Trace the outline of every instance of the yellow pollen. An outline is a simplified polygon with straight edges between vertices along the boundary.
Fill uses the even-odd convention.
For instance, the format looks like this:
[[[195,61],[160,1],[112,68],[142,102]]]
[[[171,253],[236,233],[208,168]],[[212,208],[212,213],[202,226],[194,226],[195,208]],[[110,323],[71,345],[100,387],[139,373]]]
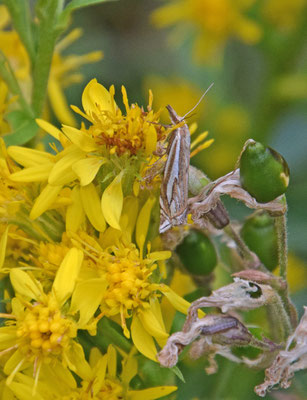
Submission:
[[[70,338],[76,337],[76,332],[73,321],[61,315],[60,311],[56,306],[56,300],[49,295],[47,303],[36,303],[29,306],[25,311],[24,318],[17,321],[17,333],[19,349],[24,354],[32,361],[38,357],[45,357],[45,361],[48,355],[58,355],[62,353],[67,345]]]
[[[151,266],[146,265],[146,261],[140,261],[138,252],[126,250],[125,256],[113,258],[111,262],[106,265],[106,278],[109,283],[109,285],[104,297],[101,307],[101,311],[107,315],[113,315],[121,313],[121,309],[125,318],[130,317],[132,310],[140,306],[145,302],[148,302],[150,296],[153,295],[156,289],[156,285],[150,282],[150,278],[153,270],[157,267],[155,264]]]

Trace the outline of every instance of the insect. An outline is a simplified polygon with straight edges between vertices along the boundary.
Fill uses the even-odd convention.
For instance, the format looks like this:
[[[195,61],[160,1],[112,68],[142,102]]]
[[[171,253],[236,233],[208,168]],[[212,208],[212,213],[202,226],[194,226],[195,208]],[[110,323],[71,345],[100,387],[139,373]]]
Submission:
[[[167,160],[165,165],[160,194],[160,223],[159,232],[162,234],[174,226],[185,224],[187,220],[188,190],[190,155],[190,134],[188,126],[185,122],[183,125],[177,128],[172,131],[166,152],[167,156]],[[213,85],[213,82],[202,96],[196,105],[186,114],[182,117],[178,116],[174,109],[169,105],[166,107],[169,113],[172,125],[177,125],[184,121],[185,117],[189,114],[196,108],[203,98]]]

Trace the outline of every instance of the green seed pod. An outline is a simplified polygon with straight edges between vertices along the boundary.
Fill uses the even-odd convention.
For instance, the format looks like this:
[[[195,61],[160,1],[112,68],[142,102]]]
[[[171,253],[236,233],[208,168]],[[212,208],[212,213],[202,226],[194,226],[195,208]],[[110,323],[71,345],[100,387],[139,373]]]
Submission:
[[[208,275],[212,272],[215,267],[217,263],[217,256],[216,251],[214,246],[210,240],[205,234],[200,231],[192,229],[189,233],[189,235],[185,237],[183,241],[177,246],[176,251],[179,256],[181,261],[186,269],[192,274],[197,275]]]
[[[277,267],[278,263],[278,252],[277,235],[274,223],[274,219],[264,212],[263,214],[253,216],[247,219],[244,224],[241,230],[241,235],[243,239],[250,249],[257,254],[261,262],[271,271]]]
[[[250,139],[246,144],[240,158],[240,179],[243,188],[259,202],[264,203],[271,201],[285,192],[289,183],[289,169],[287,164],[283,157],[277,152],[269,147],[265,147],[260,143]]]

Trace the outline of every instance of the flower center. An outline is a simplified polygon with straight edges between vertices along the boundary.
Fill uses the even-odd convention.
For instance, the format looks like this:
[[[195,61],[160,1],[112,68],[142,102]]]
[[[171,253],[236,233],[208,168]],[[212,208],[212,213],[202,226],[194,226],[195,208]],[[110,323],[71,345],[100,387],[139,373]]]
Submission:
[[[157,285],[149,281],[152,272],[156,267],[156,265],[149,266],[139,258],[137,259],[133,259],[132,252],[125,257],[114,259],[106,267],[106,278],[109,283],[108,288],[104,297],[104,304],[102,306],[102,310],[108,315],[114,315],[122,311],[126,318],[129,317],[128,310],[134,309],[147,302],[150,295],[157,289]]]
[[[55,299],[49,296],[47,305],[38,303],[28,306],[23,320],[17,323],[17,336],[19,339],[19,347],[21,352],[27,355],[32,360],[39,356],[46,356],[52,353],[52,355],[57,355],[61,354],[71,338],[76,336],[76,331],[73,326],[73,321],[70,320],[62,316]]]

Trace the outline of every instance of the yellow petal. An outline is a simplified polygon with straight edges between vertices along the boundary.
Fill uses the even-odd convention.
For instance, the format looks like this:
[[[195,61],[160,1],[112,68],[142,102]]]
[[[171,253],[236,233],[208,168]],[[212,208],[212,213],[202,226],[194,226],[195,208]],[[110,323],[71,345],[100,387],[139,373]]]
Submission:
[[[6,228],[1,237],[0,244],[0,271],[2,268],[4,263],[6,251],[7,241],[8,235],[8,231],[9,227],[6,227]]]
[[[146,330],[149,333],[154,337],[158,339],[167,339],[168,335],[160,324],[158,320],[154,314],[151,309],[146,309],[138,313],[138,315],[139,319]]]
[[[97,150],[98,147],[93,139],[90,135],[85,132],[70,126],[64,125],[63,124],[62,129],[62,130],[66,136],[70,139],[72,143],[76,145],[80,149],[85,152],[89,152]]]
[[[93,113],[99,115],[101,111],[106,111],[113,112],[112,101],[111,95],[105,87],[98,83],[96,79],[92,79],[85,88],[82,95],[82,104],[83,108],[87,114],[91,115]]]
[[[54,160],[55,156],[49,153],[33,149],[17,146],[10,146],[7,150],[9,156],[16,161],[16,162],[24,167],[30,167],[34,166],[48,163]]]
[[[123,383],[124,384],[128,386],[129,386],[129,383],[133,377],[137,374],[138,370],[138,364],[137,360],[131,353],[137,351],[135,350],[137,349],[133,348],[128,357],[124,358],[123,362],[122,363],[122,368],[121,379]]]
[[[24,297],[28,299],[33,299],[38,300],[43,293],[43,291],[38,281],[36,281],[29,276],[26,272],[17,268],[15,268],[10,271],[10,277],[11,283],[14,288],[15,292]]]
[[[90,185],[80,187],[80,192],[83,208],[89,220],[95,229],[100,232],[104,232],[106,228],[106,223],[102,212],[101,207],[99,196],[93,183],[88,184]]]
[[[201,145],[199,146],[191,152],[190,157],[191,158],[193,157],[201,151],[209,147],[214,141],[214,139],[211,139],[205,142]]]
[[[202,133],[198,135],[198,136],[191,144],[190,148],[191,150],[197,145],[203,141],[208,135],[208,131],[206,131]]]
[[[166,285],[161,285],[161,290],[165,296],[170,302],[174,307],[177,310],[184,314],[187,314],[187,312],[191,304],[183,298],[175,293],[175,292]],[[205,313],[201,310],[199,310],[198,313],[199,318],[205,317]]]
[[[85,215],[81,199],[79,186],[75,186],[72,191],[71,194],[72,204],[71,204],[67,207],[66,216],[66,231],[69,232],[77,232],[85,221]]]
[[[108,159],[103,157],[89,157],[78,161],[72,165],[72,168],[75,173],[78,177],[80,181],[81,186],[85,186],[92,182],[98,172],[100,167],[107,162],[108,162]]]
[[[76,121],[67,103],[62,87],[57,79],[51,74],[49,78],[48,87],[48,97],[52,108],[55,115],[60,122],[67,125],[74,126],[76,125]]]
[[[131,243],[131,238],[134,230],[136,221],[138,214],[138,208],[139,210],[138,204],[139,202],[137,198],[132,196],[129,196],[124,199],[123,209],[122,214],[120,220],[120,225],[123,231],[127,234],[129,242],[130,241]]]
[[[100,243],[103,248],[107,248],[113,246],[117,246],[118,248],[120,244],[120,240],[123,235],[123,232],[118,230],[111,227],[108,227],[102,235],[100,235]]]
[[[156,149],[157,143],[157,133],[155,127],[152,125],[151,124],[147,130],[146,129],[145,148],[145,152],[146,156],[148,156],[152,154]]]
[[[57,186],[47,185],[36,199],[32,209],[30,213],[30,217],[31,219],[35,219],[37,218],[42,214],[53,204],[62,188],[62,186]]]
[[[41,128],[56,139],[59,140],[60,140],[63,135],[63,133],[57,128],[48,122],[44,120],[40,119],[36,119],[36,122],[40,128]]]
[[[121,230],[120,224],[119,223],[123,205],[123,197],[122,186],[121,179],[122,181],[123,172],[121,172],[110,184],[103,193],[101,200],[101,206],[104,217],[108,224],[112,227],[116,229]]]
[[[157,352],[155,344],[153,338],[149,334],[144,328],[140,320],[137,315],[134,315],[131,326],[131,334],[133,342],[137,349],[144,355],[148,358],[156,362],[157,362],[156,356]]]
[[[83,259],[83,252],[80,250],[75,248],[71,248],[65,256],[57,272],[53,285],[53,290],[59,303],[62,304],[69,298],[72,293],[75,286],[76,280],[79,274]]]
[[[69,183],[76,179],[77,179],[77,175],[72,169],[72,165],[84,157],[84,153],[75,147],[71,147],[71,151],[65,153],[65,154],[60,160],[56,162],[51,171],[49,176],[48,183],[52,185],[64,185]]]
[[[166,332],[166,331],[163,319],[162,314],[160,303],[158,299],[155,299],[151,301],[150,308],[153,313],[155,316],[161,327],[164,332]]]
[[[85,380],[90,380],[92,376],[91,371],[91,369],[85,358],[83,347],[78,343],[74,340],[71,340],[70,346],[68,348],[68,352],[66,349],[66,358],[69,363],[69,367],[75,372],[76,372]]]
[[[92,347],[94,348],[91,348],[89,356],[89,363],[92,368],[94,368],[98,363],[102,357],[102,353],[100,351],[97,347]]]
[[[7,379],[6,384],[7,382],[7,385],[11,382],[13,378],[18,371],[18,368],[16,371],[16,367],[21,367],[23,363],[22,361],[25,360],[25,356],[17,349],[10,357],[5,364],[3,371],[5,374],[10,375]]]
[[[0,350],[6,350],[6,349],[16,345],[16,327],[10,326],[1,326],[1,328],[0,333],[1,331],[0,338]],[[24,305],[23,307],[23,314],[24,312]]]
[[[20,171],[14,173],[10,175],[10,179],[17,182],[36,182],[47,181],[50,173],[54,165],[54,163],[46,163],[48,164],[37,165],[32,167],[26,168]]]
[[[115,348],[111,345],[109,345],[107,350],[107,354],[108,362],[107,361],[108,369],[108,375],[113,378],[117,377],[116,376],[117,366],[117,356]]]
[[[149,197],[144,205],[140,211],[137,221],[136,228],[136,242],[140,250],[140,251],[142,257],[143,249],[148,230],[151,213],[152,208],[155,202],[155,198],[153,197]]]
[[[72,296],[70,310],[71,313],[75,313],[79,311],[80,315],[79,317],[78,324],[79,328],[82,329],[94,315],[101,301],[105,291],[107,287],[107,282],[103,279],[98,278],[96,279],[91,279],[81,282],[79,282],[76,286]]]
[[[153,261],[157,261],[169,259],[172,255],[172,252],[170,251],[158,251],[154,252],[151,252],[148,256],[149,259]]]
[[[101,390],[104,384],[105,377],[108,359],[107,354],[102,357],[100,355],[100,360],[99,360],[95,369],[95,378],[92,386],[94,398]],[[99,398],[98,395],[97,398]]]
[[[160,398],[166,396],[171,393],[179,389],[175,386],[157,386],[159,387],[154,387],[146,389],[140,390],[129,390],[127,394],[128,394],[128,400],[152,400]]]

